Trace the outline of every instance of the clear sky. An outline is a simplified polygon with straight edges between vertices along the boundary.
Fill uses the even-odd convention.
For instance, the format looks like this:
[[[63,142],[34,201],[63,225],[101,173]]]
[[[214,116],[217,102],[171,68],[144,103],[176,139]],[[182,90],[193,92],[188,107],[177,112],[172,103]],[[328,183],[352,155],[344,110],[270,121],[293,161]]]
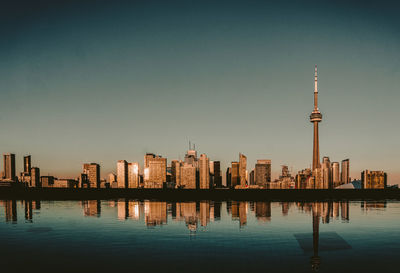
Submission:
[[[257,159],[271,159],[274,177],[282,164],[287,164],[296,171],[310,166],[312,159],[312,125],[308,119],[313,108],[314,64],[318,64],[319,82],[319,106],[324,118],[320,126],[320,156],[328,155],[332,162],[350,158],[352,177],[358,178],[362,169],[383,170],[388,171],[389,183],[400,183],[399,137],[400,99],[400,21],[396,4],[382,1],[367,2],[329,1],[282,1],[273,4],[266,1],[34,1],[9,1],[2,1],[0,13],[0,153],[11,152],[17,154],[18,172],[22,167],[22,155],[31,153],[33,164],[41,168],[41,173],[69,177],[77,176],[84,162],[99,162],[102,167],[102,175],[115,170],[118,159],[143,162],[143,153],[152,152],[165,156],[169,160],[183,158],[190,138],[200,153],[206,153],[212,160],[221,160],[224,173],[228,163],[237,159],[240,151],[247,156],[250,170]]]

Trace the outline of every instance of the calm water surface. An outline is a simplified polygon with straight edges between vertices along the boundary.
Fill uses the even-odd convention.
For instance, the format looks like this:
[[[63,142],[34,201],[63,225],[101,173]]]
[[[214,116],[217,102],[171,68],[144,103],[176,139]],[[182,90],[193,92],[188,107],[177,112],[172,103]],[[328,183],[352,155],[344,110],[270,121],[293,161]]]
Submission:
[[[191,202],[178,202],[122,200],[49,201],[0,200],[0,242],[1,272],[207,272],[400,272],[400,203],[392,201],[372,202],[318,202],[312,203],[290,202],[238,202],[234,201],[220,202],[211,201]]]

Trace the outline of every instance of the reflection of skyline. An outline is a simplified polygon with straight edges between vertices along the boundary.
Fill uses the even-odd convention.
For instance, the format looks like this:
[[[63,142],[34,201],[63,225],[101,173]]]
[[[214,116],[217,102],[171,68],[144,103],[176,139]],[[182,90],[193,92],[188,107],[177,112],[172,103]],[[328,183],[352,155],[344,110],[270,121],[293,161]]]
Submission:
[[[84,217],[101,217],[102,210],[102,206],[116,209],[116,219],[121,220],[145,221],[146,226],[150,227],[167,224],[169,217],[178,222],[184,222],[188,229],[195,232],[199,226],[206,227],[212,222],[221,220],[221,211],[225,205],[226,213],[234,222],[239,222],[239,227],[243,227],[247,225],[249,213],[253,215],[259,223],[272,221],[272,207],[280,206],[282,216],[288,216],[293,207],[303,212],[311,215],[315,212],[319,215],[320,219],[323,224],[328,224],[334,220],[340,220],[343,222],[350,222],[350,204],[348,201],[304,202],[282,202],[256,201],[252,202],[244,201],[207,201],[209,200],[186,202],[140,201],[125,199],[121,199],[113,201],[88,200],[81,201]],[[18,209],[19,203],[15,200],[0,200],[0,206],[4,206],[4,217],[6,222],[17,222]],[[26,221],[34,222],[34,210],[41,210],[41,201],[25,200],[21,200],[22,212]],[[360,203],[362,211],[382,210],[386,209],[386,201],[364,201]]]
[[[101,211],[101,201],[97,200],[85,200],[87,201],[82,201],[83,212],[84,216],[99,217],[100,217]]]

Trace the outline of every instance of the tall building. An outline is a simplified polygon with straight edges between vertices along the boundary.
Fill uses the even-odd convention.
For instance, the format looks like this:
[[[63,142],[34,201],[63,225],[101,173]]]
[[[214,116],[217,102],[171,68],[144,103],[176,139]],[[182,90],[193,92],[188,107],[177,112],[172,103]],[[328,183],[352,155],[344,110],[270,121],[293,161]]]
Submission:
[[[332,162],[331,169],[332,167],[332,179],[333,187],[336,187],[340,185],[340,169],[339,162]]]
[[[316,170],[315,169],[320,167],[319,154],[319,134],[318,123],[322,121],[322,115],[319,110],[318,107],[318,97],[317,76],[317,65],[315,65],[315,76],[314,97],[314,108],[310,116],[310,122],[313,123],[314,128],[313,143],[313,160],[312,171]]]
[[[15,157],[15,154],[14,154],[8,153],[10,154],[4,154],[3,156],[4,162],[3,160],[4,168],[4,179],[8,180],[12,180],[15,181],[16,179]]]
[[[36,167],[32,167],[30,171],[31,175],[30,186],[33,187],[41,187],[40,169]]]
[[[311,169],[306,169],[299,171],[297,175],[296,176],[296,181],[295,188],[297,189],[301,189],[314,188],[314,185],[310,185],[310,179],[312,174]],[[312,181],[314,181],[313,179]]]
[[[268,183],[272,182],[271,181],[271,160],[257,160],[257,162],[255,166],[255,184],[263,188],[268,188]]]
[[[31,173],[31,156],[29,155],[25,156],[24,157],[24,174],[26,175],[30,175]]]
[[[209,160],[205,154],[201,154],[199,162],[199,171],[200,185],[200,189],[209,189],[210,183],[210,177]]]
[[[220,161],[213,161],[214,175],[214,187],[221,187],[222,185],[222,177],[221,172]]]
[[[172,160],[171,163],[171,179],[173,183],[174,183],[176,188],[180,188],[181,186],[181,168],[182,162],[177,160]]]
[[[148,179],[145,183],[145,188],[163,188],[166,181],[167,159],[160,156],[155,156],[157,157],[151,158],[148,161]]]
[[[350,183],[349,170],[349,159],[344,159],[346,160],[342,160],[341,165],[341,183],[344,184]]]
[[[328,189],[333,188],[332,182],[331,165],[329,157],[323,157],[322,168],[322,174],[323,178],[322,179],[323,184],[322,187],[324,189]]]
[[[187,163],[183,163],[180,167],[180,188],[189,189],[196,189],[196,168],[191,164]]]
[[[231,173],[230,177],[231,183],[231,187],[234,188],[238,185],[240,185],[239,168],[239,162],[231,162]]]
[[[239,173],[240,185],[241,187],[245,187],[247,184],[247,177],[246,173],[247,169],[247,157],[244,155],[240,153],[239,154]]]
[[[255,185],[255,169],[252,169],[249,176],[249,185]]]
[[[149,160],[154,158],[156,157],[155,154],[151,153],[146,153],[146,155],[144,157],[144,168],[149,168]]]
[[[117,182],[118,188],[128,188],[128,164],[126,160],[119,160],[117,163]]]
[[[132,162],[134,163],[128,163],[127,168],[128,166],[128,188],[138,188],[139,186],[139,164],[136,162]]]
[[[188,164],[190,164],[196,167],[197,167],[197,152],[194,148],[192,148],[189,143],[189,149],[186,154],[185,157],[184,162]]]
[[[362,187],[364,189],[383,189],[387,187],[387,174],[383,171],[374,171],[366,170],[361,173]]]
[[[96,163],[87,163],[83,164],[83,174],[85,174],[87,175],[87,179],[89,183],[89,187],[92,188],[100,188],[100,165]]]
[[[210,175],[209,182],[210,188],[214,187],[214,161],[209,160],[209,175],[210,173],[209,177]]]
[[[229,189],[230,188],[232,187],[231,172],[232,171],[231,167],[228,167],[226,173],[226,185]]]

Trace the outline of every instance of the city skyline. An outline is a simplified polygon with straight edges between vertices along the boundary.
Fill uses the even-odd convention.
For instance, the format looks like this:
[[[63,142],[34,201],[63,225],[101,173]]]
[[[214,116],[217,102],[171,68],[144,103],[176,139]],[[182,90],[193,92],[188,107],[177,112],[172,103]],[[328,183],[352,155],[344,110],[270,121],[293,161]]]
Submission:
[[[397,140],[400,130],[395,124],[400,113],[397,104],[399,100],[399,49],[398,20],[391,2],[377,6],[367,1],[361,6],[349,3],[294,2],[288,1],[289,5],[239,1],[213,3],[204,1],[191,6],[172,1],[167,4],[155,1],[132,4],[122,1],[110,8],[104,3],[92,6],[93,2],[49,4],[47,8],[34,7],[29,2],[19,1],[25,5],[5,4],[3,14],[0,74],[1,90],[0,94],[1,152],[17,154],[17,174],[22,170],[20,157],[30,153],[41,169],[41,174],[75,178],[83,162],[98,162],[102,167],[102,177],[115,170],[115,162],[122,159],[132,162],[141,161],[143,154],[153,152],[169,159],[183,159],[188,141],[196,143],[199,153],[204,153],[213,160],[220,161],[223,173],[240,151],[248,157],[248,166],[254,166],[258,159],[272,159],[272,179],[280,174],[280,165],[287,165],[295,171],[310,167],[311,133],[308,118],[312,89],[312,66],[319,64],[319,104],[325,116],[319,128],[320,156],[329,156],[333,162],[351,158],[350,177],[359,178],[364,169],[383,170],[388,173],[389,185],[399,182],[398,156],[400,150]],[[22,18],[17,11],[29,16]]]
[[[214,179],[214,175],[210,168],[214,163],[203,152],[198,159],[196,146],[189,141],[189,146],[183,162],[180,158],[170,160],[169,165],[166,157],[152,153],[145,153],[142,173],[139,162],[129,163],[125,160],[118,160],[116,170],[111,170],[105,175],[101,175],[100,163],[83,163],[83,171],[75,181],[71,176],[58,183],[59,187],[64,183],[69,187],[83,187],[98,188],[106,186],[100,181],[108,181],[108,187],[127,188],[163,188],[170,183],[173,188],[206,189],[217,186],[209,179]],[[322,115],[318,107],[318,88],[317,65],[315,65],[314,74],[314,107],[309,119],[313,126],[313,151],[311,167],[294,171],[286,165],[281,165],[282,169],[277,184],[271,183],[271,159],[258,159],[253,168],[247,169],[247,157],[239,152],[239,162],[235,161],[230,162],[232,167],[227,167],[225,181],[219,172],[219,179],[224,186],[235,188],[244,188],[254,185],[267,188],[301,188],[332,189],[340,185],[349,183],[353,180],[361,180],[363,185],[370,187],[375,185],[384,188],[388,185],[387,180],[387,173],[383,171],[371,171],[374,181],[364,182],[365,173],[370,171],[365,168],[361,174],[361,179],[350,176],[349,159],[343,159],[339,180],[339,162],[330,162],[329,156],[324,156],[321,165],[319,143],[319,124],[322,120]],[[23,159],[23,171],[17,180],[27,182],[30,187],[41,187],[40,169],[36,167],[31,168],[31,155],[25,155]],[[2,177],[6,180],[16,180],[16,169],[15,154],[9,153],[3,155],[3,168]],[[257,172],[257,166],[259,161],[268,161],[269,174],[264,170],[259,169],[262,173],[263,179]],[[48,186],[53,185],[55,176],[44,176],[45,181],[50,178],[51,182],[46,182]],[[167,179],[168,168],[170,168],[171,179]],[[296,171],[300,178],[292,176]],[[140,185],[140,175],[144,184]],[[215,161],[219,167],[221,161]],[[33,173],[31,180],[31,169]]]

